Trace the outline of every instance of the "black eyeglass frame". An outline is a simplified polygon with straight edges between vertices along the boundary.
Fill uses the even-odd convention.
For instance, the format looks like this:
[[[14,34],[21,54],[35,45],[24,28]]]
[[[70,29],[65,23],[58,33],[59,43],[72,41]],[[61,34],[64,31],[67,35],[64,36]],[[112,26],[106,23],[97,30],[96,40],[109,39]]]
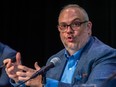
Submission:
[[[74,26],[73,25],[74,23],[73,21],[72,23],[68,25],[66,24],[62,25],[64,24],[59,24],[58,26],[61,32],[62,31],[63,32],[69,27],[73,30],[75,31],[77,29],[73,28]],[[77,21],[78,26],[75,27],[79,27],[83,24],[87,22],[89,21],[85,21],[87,20],[81,22]],[[65,26],[63,29],[62,26]],[[72,26],[73,26],[73,27],[72,27]]]

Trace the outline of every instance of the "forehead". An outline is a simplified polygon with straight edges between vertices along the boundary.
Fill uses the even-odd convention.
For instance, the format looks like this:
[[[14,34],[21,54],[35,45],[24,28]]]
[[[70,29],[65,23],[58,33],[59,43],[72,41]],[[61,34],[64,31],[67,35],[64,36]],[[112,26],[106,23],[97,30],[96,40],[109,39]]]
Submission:
[[[66,22],[64,21],[68,22],[69,20],[69,22],[75,19],[78,19],[83,20],[84,16],[83,18],[83,12],[78,8],[68,8],[66,9],[65,9],[60,13],[59,18],[59,22]]]

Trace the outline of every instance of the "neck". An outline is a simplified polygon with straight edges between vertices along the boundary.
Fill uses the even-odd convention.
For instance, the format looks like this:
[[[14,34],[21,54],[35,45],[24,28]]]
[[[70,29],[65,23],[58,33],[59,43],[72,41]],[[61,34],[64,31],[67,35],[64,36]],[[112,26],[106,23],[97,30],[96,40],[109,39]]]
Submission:
[[[69,54],[69,55],[73,55],[73,54],[81,49],[86,45],[89,40],[89,38],[85,40],[84,41],[79,43],[77,47],[75,47],[75,49],[68,48],[67,50]]]

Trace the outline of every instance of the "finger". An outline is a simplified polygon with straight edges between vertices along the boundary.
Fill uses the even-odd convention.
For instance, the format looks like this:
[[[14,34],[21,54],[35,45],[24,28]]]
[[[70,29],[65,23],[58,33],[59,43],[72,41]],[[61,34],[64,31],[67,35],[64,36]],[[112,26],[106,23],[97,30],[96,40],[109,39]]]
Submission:
[[[18,65],[17,67],[18,69],[26,72],[34,70],[23,65]]]
[[[17,75],[15,74],[11,75],[13,74],[10,74],[9,77],[10,78],[12,79],[17,77]]]
[[[36,70],[40,70],[40,67],[38,66],[38,62],[35,62],[34,66]]]
[[[17,71],[19,72],[16,72],[16,75],[20,77],[26,77],[27,76],[26,72],[21,71]]]
[[[11,68],[7,68],[5,69],[7,74],[10,76],[12,76],[16,75],[14,71],[12,70],[14,70],[14,66],[9,67]]]
[[[41,86],[42,82],[42,76],[41,75],[37,77],[26,82],[27,87],[28,86],[37,87],[43,87]]]
[[[12,70],[14,70],[14,66],[10,66],[12,67],[6,68],[7,73],[11,74],[15,74],[16,73]]]
[[[3,61],[4,65],[6,65],[7,68],[11,66],[11,59],[6,59]]]
[[[19,76],[18,75],[18,80],[23,81],[25,81],[29,79],[29,77],[25,77],[21,76],[23,77]]]
[[[11,59],[6,59],[2,62],[5,64],[9,62],[10,60]]]
[[[31,81],[27,81],[25,84],[27,85],[25,86],[30,86],[31,85]]]
[[[21,64],[21,56],[20,52],[17,52],[16,57],[16,62],[17,64]]]

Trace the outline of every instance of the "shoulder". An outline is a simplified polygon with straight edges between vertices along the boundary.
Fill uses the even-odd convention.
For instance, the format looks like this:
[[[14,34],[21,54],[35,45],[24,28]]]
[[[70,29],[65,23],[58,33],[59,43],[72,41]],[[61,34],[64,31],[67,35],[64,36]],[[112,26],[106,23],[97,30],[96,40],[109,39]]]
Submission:
[[[109,53],[112,53],[110,54],[115,53],[116,56],[116,49],[111,47],[111,46],[108,45],[104,43],[96,37],[91,37],[93,38],[93,42],[91,48],[92,51],[95,52],[102,54],[100,53],[104,54]]]
[[[9,46],[0,42],[0,57],[5,58],[14,56],[16,54],[16,50],[13,49]]]
[[[116,59],[116,49],[113,48],[102,42],[102,41],[95,37],[92,37],[90,41],[89,46],[88,44],[85,50],[84,50],[82,54],[83,56],[81,57],[86,57],[84,56],[88,57],[86,59],[89,61],[98,61],[96,63],[103,61],[107,61],[105,60],[110,61],[112,61]]]
[[[98,38],[94,37],[93,36],[93,41],[91,46],[88,51],[89,57],[91,59],[95,61],[95,64],[98,64],[98,62],[106,61],[103,63],[107,62],[111,62],[112,63],[116,61],[116,49],[111,47],[111,46],[108,45],[99,40]]]

